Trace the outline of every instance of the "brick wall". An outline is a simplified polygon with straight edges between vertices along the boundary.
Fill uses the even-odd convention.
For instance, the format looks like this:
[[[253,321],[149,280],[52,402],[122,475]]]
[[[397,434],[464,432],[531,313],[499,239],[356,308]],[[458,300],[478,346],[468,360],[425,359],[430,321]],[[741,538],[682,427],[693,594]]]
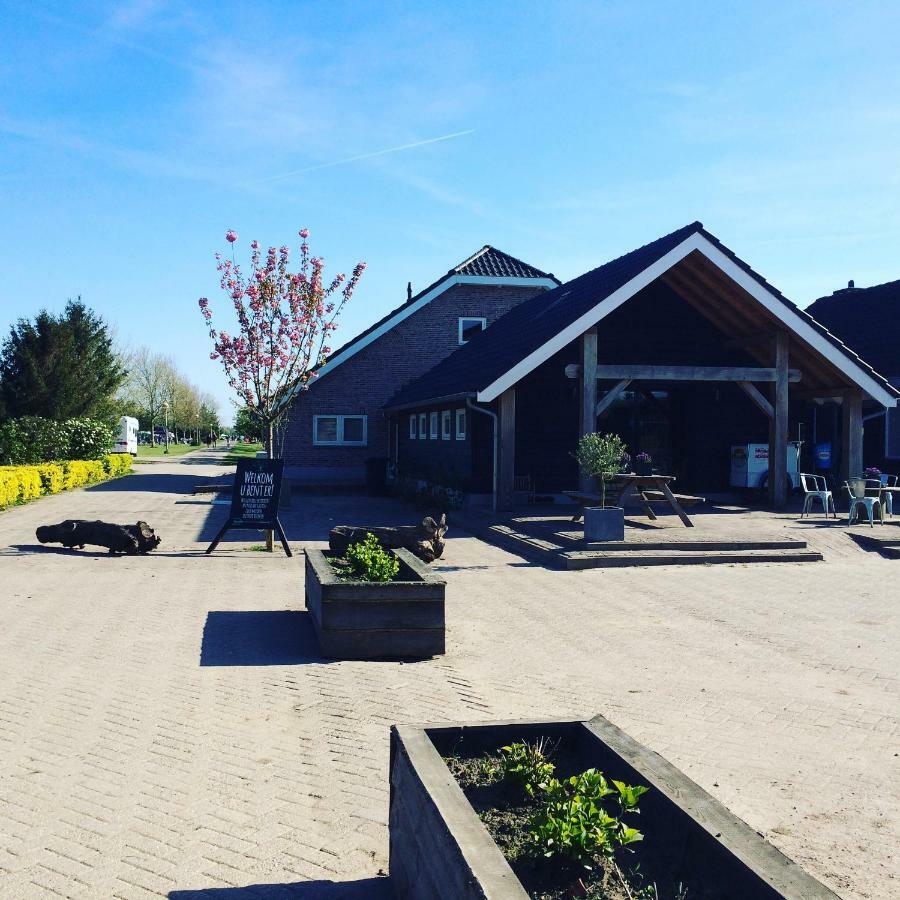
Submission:
[[[296,480],[354,482],[362,480],[365,460],[372,456],[389,456],[388,420],[382,408],[399,388],[435,365],[458,347],[458,319],[465,316],[484,317],[489,325],[514,306],[544,289],[530,286],[514,287],[498,285],[454,285],[425,306],[319,380],[295,402],[289,418],[284,445],[284,455],[288,473]],[[368,415],[368,441],[365,447],[329,447],[312,445],[313,418],[317,415]]]

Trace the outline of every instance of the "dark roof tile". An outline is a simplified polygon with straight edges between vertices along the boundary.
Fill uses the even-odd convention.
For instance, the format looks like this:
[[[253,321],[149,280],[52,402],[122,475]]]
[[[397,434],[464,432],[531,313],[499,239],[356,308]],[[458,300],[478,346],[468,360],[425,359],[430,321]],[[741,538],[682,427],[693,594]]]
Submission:
[[[700,233],[746,273],[792,311],[804,319],[825,338],[893,395],[900,396],[891,384],[826,328],[789,300],[705,229],[700,222],[694,222],[517,306],[468,343],[402,389],[386,405],[387,409],[423,403],[438,397],[472,396],[483,390],[630,280],[660,259],[694,233]]]
[[[818,299],[806,308],[806,312],[855,351],[877,370],[894,379],[900,377],[900,280],[865,288],[845,288]]]

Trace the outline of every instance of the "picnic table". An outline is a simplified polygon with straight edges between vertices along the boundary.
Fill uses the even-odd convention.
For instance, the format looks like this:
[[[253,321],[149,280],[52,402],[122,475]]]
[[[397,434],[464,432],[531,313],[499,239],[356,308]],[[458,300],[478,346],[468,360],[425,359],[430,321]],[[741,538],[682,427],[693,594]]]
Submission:
[[[654,521],[658,518],[649,504],[655,502],[667,502],[686,527],[694,527],[683,507],[703,502],[704,498],[687,495],[674,494],[669,485],[676,477],[665,475],[639,475],[631,473],[623,473],[607,482],[606,491],[607,501],[611,500],[615,505],[624,506],[625,499],[634,494],[639,500],[647,516]],[[583,516],[584,507],[600,503],[602,496],[598,493],[575,491],[563,491],[565,495],[579,503],[580,508],[573,518],[572,522],[579,522]]]

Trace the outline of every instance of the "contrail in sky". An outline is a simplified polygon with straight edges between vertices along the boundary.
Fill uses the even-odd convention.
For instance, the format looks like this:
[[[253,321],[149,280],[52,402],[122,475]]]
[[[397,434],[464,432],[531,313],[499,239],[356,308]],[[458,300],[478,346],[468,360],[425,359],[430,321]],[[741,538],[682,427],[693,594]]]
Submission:
[[[470,129],[433,138],[406,144],[346,158],[335,161],[311,166],[291,171],[265,179],[266,182],[277,181],[301,174],[367,159],[456,138],[474,133],[475,129]]]

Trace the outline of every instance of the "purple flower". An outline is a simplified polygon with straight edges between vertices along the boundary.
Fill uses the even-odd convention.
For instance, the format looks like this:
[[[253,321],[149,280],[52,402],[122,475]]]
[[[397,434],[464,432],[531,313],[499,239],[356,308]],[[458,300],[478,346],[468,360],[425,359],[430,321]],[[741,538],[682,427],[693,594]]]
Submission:
[[[228,242],[232,244],[238,240],[238,236],[237,232],[232,229],[230,229],[226,232],[225,237]]]

